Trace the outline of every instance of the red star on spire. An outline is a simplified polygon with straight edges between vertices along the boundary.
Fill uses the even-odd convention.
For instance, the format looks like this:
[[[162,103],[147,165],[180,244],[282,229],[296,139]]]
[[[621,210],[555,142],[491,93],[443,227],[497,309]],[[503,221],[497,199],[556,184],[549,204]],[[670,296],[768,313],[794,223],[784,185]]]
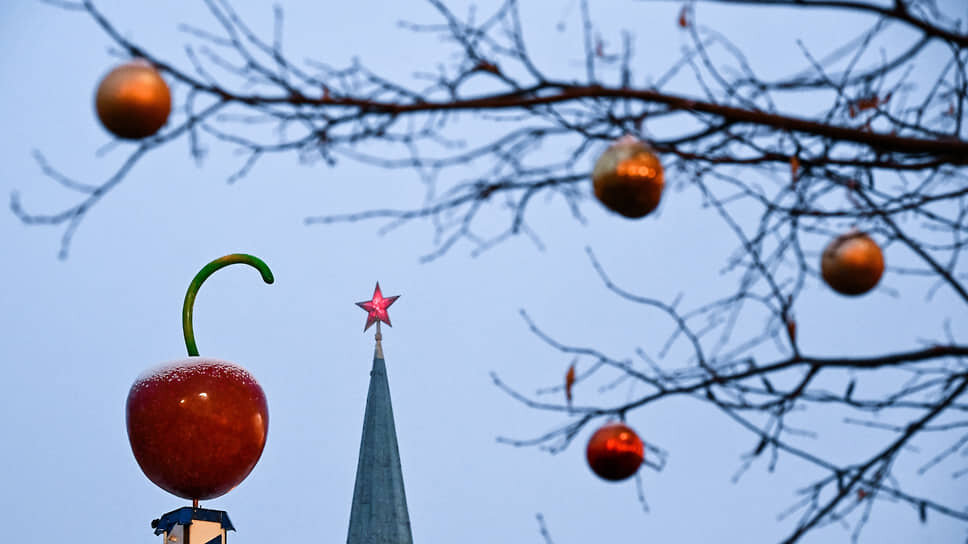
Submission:
[[[381,321],[392,327],[388,313],[389,306],[399,298],[399,296],[383,297],[378,281],[371,300],[356,303],[356,305],[368,312],[367,320],[364,328],[364,332],[372,325]]]

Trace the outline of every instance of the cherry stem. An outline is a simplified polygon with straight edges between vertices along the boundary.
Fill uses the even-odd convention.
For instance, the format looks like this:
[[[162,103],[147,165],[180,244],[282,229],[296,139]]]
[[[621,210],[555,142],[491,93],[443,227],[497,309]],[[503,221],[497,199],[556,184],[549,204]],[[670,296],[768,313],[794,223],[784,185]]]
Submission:
[[[272,284],[274,280],[271,270],[262,260],[254,256],[246,254],[230,254],[214,260],[204,266],[193,279],[186,293],[182,311],[183,331],[186,347],[189,356],[198,356],[199,354],[195,340],[192,322],[194,301],[201,284],[216,271],[232,264],[247,264],[259,270],[265,283]]]

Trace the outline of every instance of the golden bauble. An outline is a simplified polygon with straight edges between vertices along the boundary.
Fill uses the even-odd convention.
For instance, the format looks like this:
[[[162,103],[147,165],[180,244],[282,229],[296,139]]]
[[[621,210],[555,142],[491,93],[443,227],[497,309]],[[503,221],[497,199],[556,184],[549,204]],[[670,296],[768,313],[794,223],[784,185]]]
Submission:
[[[859,295],[867,292],[875,287],[881,278],[884,268],[884,259],[880,247],[866,234],[855,229],[832,240],[824,250],[821,257],[821,273],[825,282],[836,291],[845,295]]]
[[[95,104],[98,117],[105,128],[119,138],[130,139],[141,139],[155,134],[166,122],[171,109],[171,96],[169,88],[160,74],[151,64],[141,59],[117,66],[103,78],[97,90]]]
[[[594,193],[597,199],[607,208],[628,218],[640,218],[652,212],[659,205],[664,185],[663,168],[658,158],[648,145],[633,137],[627,136],[618,140],[604,151],[596,163],[592,174]]]

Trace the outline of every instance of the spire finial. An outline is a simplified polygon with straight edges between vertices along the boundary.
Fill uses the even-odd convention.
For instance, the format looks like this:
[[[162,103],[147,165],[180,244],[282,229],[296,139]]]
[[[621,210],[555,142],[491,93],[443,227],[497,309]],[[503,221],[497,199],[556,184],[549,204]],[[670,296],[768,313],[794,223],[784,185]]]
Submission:
[[[375,343],[375,357],[380,359],[384,358],[382,348],[382,333],[380,327],[380,323],[378,320],[376,324]]]

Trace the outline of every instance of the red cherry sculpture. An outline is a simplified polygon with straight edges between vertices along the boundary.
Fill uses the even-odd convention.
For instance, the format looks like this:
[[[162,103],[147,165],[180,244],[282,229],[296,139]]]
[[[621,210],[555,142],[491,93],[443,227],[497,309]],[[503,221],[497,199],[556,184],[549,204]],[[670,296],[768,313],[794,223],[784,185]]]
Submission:
[[[126,411],[127,431],[133,454],[147,478],[163,489],[177,496],[195,501],[212,499],[225,494],[244,480],[258,462],[265,444],[268,430],[268,410],[265,394],[254,378],[243,368],[230,362],[199,357],[191,324],[194,298],[202,282],[216,270],[233,263],[244,263],[258,268],[267,284],[273,281],[271,272],[261,260],[250,255],[232,254],[215,260],[204,267],[194,279],[186,295],[183,311],[183,326],[189,358],[149,370],[136,379],[128,394]]]
[[[151,481],[166,491],[186,499],[208,500],[225,494],[242,481],[256,465],[265,445],[268,427],[268,412],[266,398],[261,387],[246,370],[229,362],[203,358],[193,358],[176,362],[145,373],[132,386],[127,399],[127,430],[133,453],[144,473]]]
[[[586,451],[586,455],[589,466],[599,477],[609,481],[620,481],[628,478],[636,473],[644,459],[644,444],[633,429],[620,422],[612,422],[604,425],[593,434],[588,443]]]

